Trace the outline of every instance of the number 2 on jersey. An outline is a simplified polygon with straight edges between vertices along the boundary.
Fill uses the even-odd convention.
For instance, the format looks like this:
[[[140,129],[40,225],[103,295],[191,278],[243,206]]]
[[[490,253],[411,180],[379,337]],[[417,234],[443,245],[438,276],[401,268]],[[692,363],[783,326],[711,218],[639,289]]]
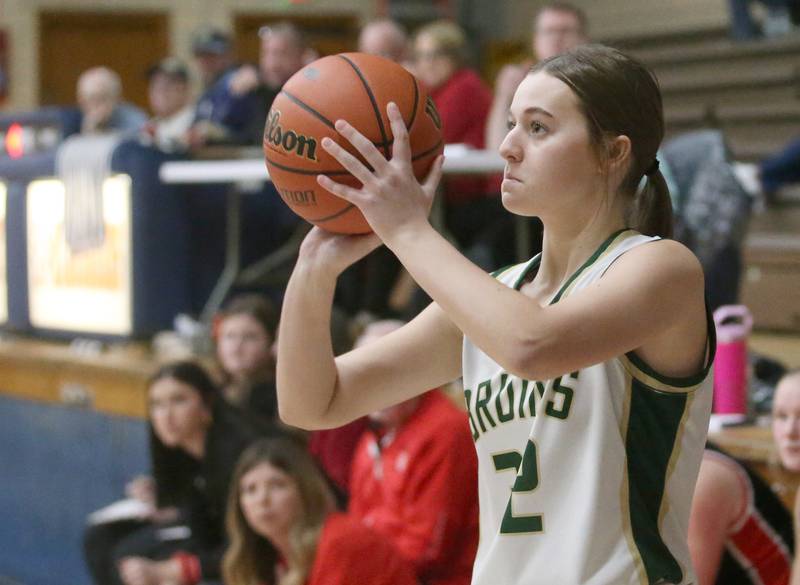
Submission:
[[[493,455],[493,462],[497,472],[513,468],[517,473],[514,485],[513,485],[506,510],[501,524],[500,533],[505,534],[538,533],[543,531],[543,523],[541,514],[519,516],[513,516],[512,501],[515,493],[531,492],[537,488],[539,482],[536,444],[529,439],[523,456],[517,451],[509,451]]]

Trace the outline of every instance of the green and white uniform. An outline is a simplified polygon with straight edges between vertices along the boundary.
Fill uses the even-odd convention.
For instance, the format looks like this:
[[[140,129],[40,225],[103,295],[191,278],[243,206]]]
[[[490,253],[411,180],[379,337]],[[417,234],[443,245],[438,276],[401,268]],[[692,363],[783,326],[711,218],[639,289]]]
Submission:
[[[479,461],[480,539],[472,585],[570,585],[689,584],[696,582],[686,540],[691,500],[704,448],[712,397],[711,363],[715,344],[711,327],[707,365],[694,377],[675,379],[657,374],[632,352],[548,381],[525,381],[509,373],[465,338],[463,352],[465,397]],[[612,235],[551,299],[552,304],[598,281],[617,258],[632,248],[656,240],[628,229]],[[500,282],[518,289],[540,263],[540,256],[495,275]]]

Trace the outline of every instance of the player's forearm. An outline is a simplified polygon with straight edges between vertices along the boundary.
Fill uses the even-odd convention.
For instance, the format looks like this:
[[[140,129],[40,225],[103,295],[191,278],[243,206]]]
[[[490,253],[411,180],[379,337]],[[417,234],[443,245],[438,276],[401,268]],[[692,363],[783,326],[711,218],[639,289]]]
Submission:
[[[332,398],[336,381],[336,372],[330,330],[331,308],[336,281],[334,277],[305,264],[300,261],[295,269],[288,284],[282,308],[278,338],[277,365],[277,391],[280,416],[288,424],[304,428],[318,428],[324,425],[324,415]]]
[[[444,238],[432,229],[421,229],[402,235],[390,246],[415,280],[447,314],[464,335],[510,372],[526,377],[550,373],[529,370],[532,364],[541,364],[540,360],[532,359],[546,331],[536,325],[544,312],[536,302],[499,282],[467,259]]]

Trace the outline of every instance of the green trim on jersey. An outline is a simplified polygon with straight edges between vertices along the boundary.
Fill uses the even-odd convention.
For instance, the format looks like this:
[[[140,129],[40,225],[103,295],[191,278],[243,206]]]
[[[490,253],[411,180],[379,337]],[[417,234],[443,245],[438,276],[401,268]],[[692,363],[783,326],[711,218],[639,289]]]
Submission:
[[[626,360],[621,360],[626,368],[634,377],[643,381],[655,389],[659,389],[659,385],[666,386],[665,390],[675,390],[692,391],[705,380],[714,361],[716,350],[716,332],[711,311],[706,302],[707,342],[707,355],[703,368],[697,373],[691,376],[683,377],[671,377],[659,373],[632,351],[625,354],[626,359],[633,368],[627,367]]]
[[[599,259],[602,255],[620,235],[627,231],[630,231],[630,228],[625,228],[615,232],[608,237],[592,255],[586,261],[578,270],[574,272],[561,288],[550,304],[554,304],[560,300],[566,291],[579,276],[587,269]]]
[[[649,583],[680,583],[683,579],[683,570],[662,539],[659,524],[667,481],[674,452],[678,447],[679,436],[687,409],[691,401],[686,393],[667,393],[655,392],[637,379],[631,381],[631,391],[627,433],[625,439],[628,502],[630,527],[636,549],[640,556]]]
[[[519,264],[511,264],[496,270],[490,274],[493,278],[497,278],[502,274],[507,271],[519,266]]]
[[[567,280],[549,304],[553,304],[560,300],[566,291],[575,280],[599,258],[620,235],[627,231],[631,228],[625,228],[615,232],[609,236],[585,262],[582,266],[575,271]],[[519,290],[525,280],[532,271],[540,266],[541,262],[541,252],[529,261],[518,278],[513,287],[515,290]]]

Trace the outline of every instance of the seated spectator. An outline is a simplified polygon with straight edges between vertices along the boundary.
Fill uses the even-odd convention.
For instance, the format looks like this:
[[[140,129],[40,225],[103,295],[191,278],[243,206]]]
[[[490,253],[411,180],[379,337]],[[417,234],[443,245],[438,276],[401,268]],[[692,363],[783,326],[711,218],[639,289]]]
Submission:
[[[800,183],[800,139],[795,139],[788,143],[783,149],[761,161],[758,165],[756,192],[765,196],[768,202],[774,200],[777,192],[787,186]]]
[[[797,0],[728,0],[731,23],[731,35],[734,40],[741,41],[752,40],[762,36],[769,38],[777,37],[790,33],[793,27],[791,16],[793,10],[797,10]],[[760,26],[753,17],[752,8],[754,1],[761,4],[766,10],[766,14]]]
[[[202,28],[193,35],[192,50],[200,72],[203,91],[196,105],[194,122],[187,137],[191,148],[197,148],[210,144],[245,144],[247,140],[247,127],[256,111],[255,98],[249,94],[235,95],[231,88],[231,82],[239,66],[235,63],[230,38],[222,31],[212,28]]]
[[[412,572],[389,543],[356,521],[335,512],[333,498],[324,479],[307,453],[293,442],[283,439],[258,441],[243,453],[236,467],[228,500],[226,523],[230,544],[223,561],[224,582],[228,585],[412,585],[417,583]]]
[[[77,85],[77,101],[82,114],[81,123],[81,133],[110,132],[136,132],[142,128],[147,119],[145,113],[135,106],[122,102],[122,87],[119,75],[107,67],[95,67],[85,71],[80,75]]]
[[[240,67],[230,81],[231,93],[236,96],[252,96],[254,103],[254,112],[245,132],[247,142],[261,146],[267,114],[274,99],[288,79],[304,66],[314,60],[318,55],[311,49],[304,34],[293,23],[281,22],[274,25],[264,26],[259,29],[260,45],[259,65],[258,69],[248,65]]]
[[[784,585],[789,583],[794,543],[794,534],[791,514],[763,479],[744,463],[733,458],[709,444],[703,457],[693,499],[689,526],[688,541],[699,585]]]
[[[443,138],[446,144],[463,144],[481,150],[484,146],[485,125],[492,97],[489,89],[476,72],[465,65],[466,49],[466,36],[458,25],[450,21],[440,20],[424,26],[417,31],[414,42],[414,53],[416,74],[427,87],[441,117]],[[447,178],[443,179],[446,229],[455,239],[459,246],[466,249],[496,220],[506,215],[499,200],[499,184],[492,184],[484,178]],[[487,196],[491,190],[493,196]]]
[[[166,58],[150,68],[147,74],[148,80],[148,98],[153,117],[148,121],[143,130],[143,142],[150,144],[165,152],[185,151],[188,146],[186,142],[187,132],[194,120],[194,109],[191,99],[188,70],[182,62],[174,58]]]
[[[380,56],[401,64],[407,67],[411,67],[408,35],[403,27],[394,20],[387,18],[380,18],[371,21],[364,25],[360,32],[358,42],[358,50],[361,52]]]
[[[216,325],[216,357],[224,378],[222,392],[224,398],[230,403],[269,421],[277,422],[277,401],[275,383],[275,363],[272,351],[277,325],[278,316],[276,310],[268,298],[257,294],[245,294],[233,298],[223,310]]]
[[[166,366],[154,375],[148,387],[148,401],[153,481],[139,480],[131,486],[132,494],[150,506],[150,512],[145,518],[90,526],[85,535],[84,547],[87,563],[94,582],[100,585],[118,584],[133,585],[144,583],[153,585],[194,584],[202,580],[218,579],[225,545],[223,521],[227,491],[235,462],[241,452],[257,438],[278,433],[273,429],[263,428],[243,413],[218,399],[218,391],[202,368],[190,362],[178,362]]]
[[[800,472],[800,368],[785,373],[776,386],[773,402],[772,430],[782,468],[794,473]],[[800,544],[800,539],[795,539],[794,564],[792,570],[792,585],[800,585],[800,552],[797,548]],[[800,490],[797,490],[793,513],[795,535],[800,533]]]
[[[478,541],[477,461],[466,415],[436,389],[424,395],[369,415],[371,427],[362,437],[356,450],[352,472],[349,512],[369,527],[389,538],[404,558],[412,564],[420,581],[429,585],[466,585],[470,583]],[[368,326],[359,340],[359,345],[369,343],[403,326],[401,321],[381,321]]]
[[[588,21],[583,10],[567,2],[551,1],[540,7],[534,19],[531,41],[532,54],[536,61],[541,61],[562,53],[588,41]],[[512,99],[517,88],[534,63],[532,59],[521,63],[505,65],[500,71],[495,82],[494,95],[486,127],[486,149],[498,150],[507,133],[507,120]]]

